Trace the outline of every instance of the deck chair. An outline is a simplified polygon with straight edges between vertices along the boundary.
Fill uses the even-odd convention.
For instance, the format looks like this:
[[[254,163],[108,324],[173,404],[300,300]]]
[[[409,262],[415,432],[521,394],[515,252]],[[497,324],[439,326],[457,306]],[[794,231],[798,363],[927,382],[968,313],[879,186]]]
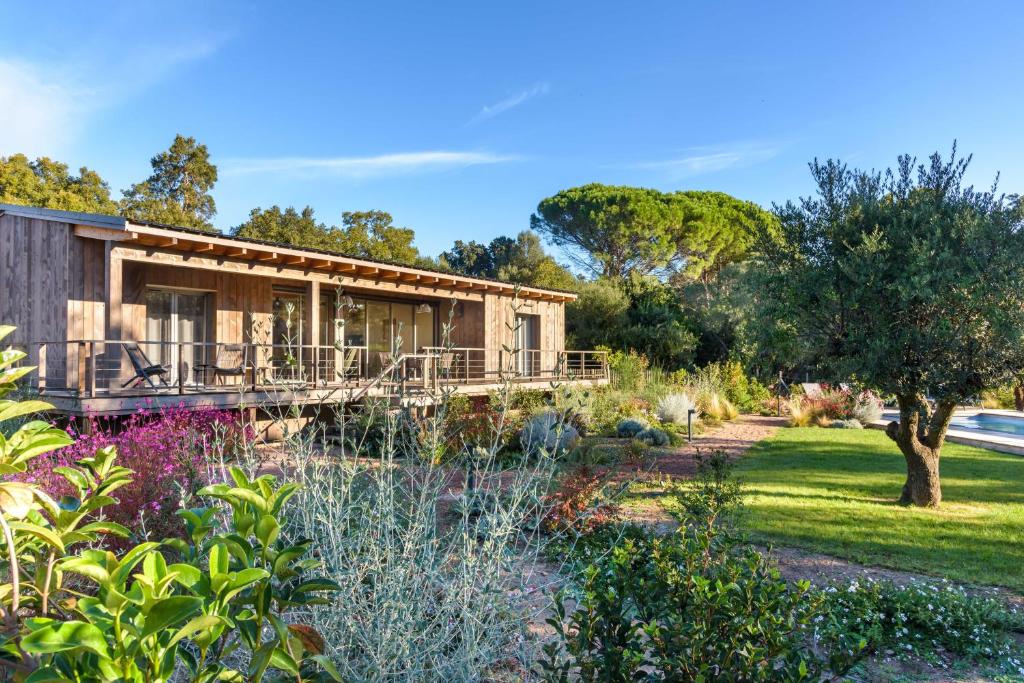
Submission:
[[[820,383],[801,383],[806,398],[815,399],[821,398],[824,394],[822,387]]]
[[[220,377],[244,377],[247,363],[246,347],[242,344],[223,344],[218,346],[216,358],[213,363],[197,364],[193,370],[196,384],[200,384],[200,377],[204,378],[207,373],[212,374],[214,385]]]
[[[438,367],[440,377],[447,379],[451,379],[457,377],[459,370],[458,362],[460,358],[459,354],[451,352],[443,352],[439,354],[439,363]]]
[[[337,372],[338,378],[342,381],[349,379],[353,374],[353,370],[358,376],[359,366],[358,359],[359,349],[355,348],[349,348],[344,350],[343,356],[341,360],[341,365]]]
[[[123,347],[133,367],[135,374],[122,384],[122,388],[135,388],[147,384],[154,389],[169,388],[170,365],[153,364],[136,342],[123,343]]]

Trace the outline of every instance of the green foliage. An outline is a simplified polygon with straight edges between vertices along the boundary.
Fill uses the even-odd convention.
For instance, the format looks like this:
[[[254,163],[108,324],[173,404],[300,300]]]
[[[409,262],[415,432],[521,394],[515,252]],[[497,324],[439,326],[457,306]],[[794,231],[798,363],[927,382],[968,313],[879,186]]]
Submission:
[[[118,206],[111,198],[109,185],[95,172],[85,167],[80,168],[78,176],[71,175],[68,165],[43,156],[32,161],[22,154],[15,154],[8,157],[0,157],[0,203],[6,203],[80,212],[90,212],[116,215]]]
[[[949,653],[975,663],[994,662],[1008,674],[1019,675],[1021,651],[1015,636],[1024,629],[1024,616],[996,596],[970,595],[964,588],[947,583],[911,582],[907,586],[864,578],[844,584],[832,584],[823,591],[825,618],[815,624],[815,636],[832,655],[835,666],[843,666],[850,657],[858,658],[863,650],[874,652],[894,652],[900,658],[934,658],[940,654]]]
[[[577,299],[566,304],[566,325],[567,335],[571,340],[570,345],[575,348],[595,348],[603,345],[618,344],[617,331],[623,329],[627,324],[630,301],[623,289],[609,279],[597,279],[581,286]]]
[[[649,427],[636,434],[636,439],[654,447],[664,447],[669,445],[671,440],[668,434],[664,430],[654,427]]]
[[[471,276],[494,278],[531,286],[559,289],[574,290],[580,285],[579,280],[544,251],[539,236],[531,231],[523,231],[514,239],[503,236],[495,238],[487,245],[472,241],[466,242],[456,240],[451,250],[441,253],[440,260],[442,264],[456,272]]]
[[[598,350],[608,351],[608,363],[611,374],[612,383],[618,390],[632,390],[641,387],[645,381],[645,377],[649,364],[647,357],[632,350],[626,351],[617,350],[613,351],[607,347],[597,346]]]
[[[769,271],[767,283],[778,314],[793,322],[818,348],[839,377],[854,376],[870,387],[895,396],[929,393],[940,400],[960,401],[1009,379],[1008,358],[1024,335],[1024,220],[1021,203],[963,185],[969,159],[956,159],[955,152],[948,162],[933,154],[928,164],[915,167],[910,156],[901,156],[897,168],[883,174],[852,170],[835,160],[811,165],[819,196],[777,208],[780,228],[762,235],[762,261]]]
[[[392,216],[384,211],[344,212],[342,226],[328,225],[316,220],[313,209],[307,205],[300,213],[293,206],[283,210],[276,205],[267,209],[253,208],[248,220],[231,230],[234,236],[324,250],[347,255],[410,265],[422,264],[423,260],[413,243],[415,235],[411,229],[394,226]]]
[[[663,267],[669,262],[675,250],[672,230],[679,222],[680,217],[662,193],[651,189],[591,184],[565,190],[540,202],[530,221],[532,229],[551,238],[554,243],[574,251],[578,262],[587,267],[595,274],[607,277],[623,277],[633,272],[645,274]]]
[[[191,137],[185,137],[179,134],[175,138],[169,149],[154,156],[151,160],[153,172],[146,180],[135,184],[123,191],[123,197],[120,203],[121,212],[126,218],[214,231],[211,220],[216,213],[215,201],[210,193],[218,178],[217,167],[210,162],[208,148]]]
[[[681,531],[665,537],[633,533],[596,557],[578,575],[579,595],[575,610],[567,615],[564,592],[556,595],[555,616],[549,619],[558,640],[545,646],[540,666],[545,681],[663,680],[717,680],[740,681],[813,680],[825,668],[812,649],[807,635],[822,603],[805,581],[790,587],[764,557],[752,549],[738,550],[719,532],[737,498],[736,489],[724,479],[728,472],[705,472],[702,482],[683,494]]]
[[[622,350],[633,350],[646,356],[658,366],[676,368],[689,363],[697,343],[677,294],[672,288],[653,277],[634,276],[624,281],[600,279],[585,285],[582,289],[578,300],[567,305],[566,312],[567,333],[573,345],[584,348],[602,346]]]
[[[643,188],[590,184],[566,190],[541,201],[531,219],[532,229],[549,236],[557,244],[575,252],[578,261],[599,276],[622,278],[633,274],[644,275],[668,268],[679,268],[687,277],[708,280],[726,264],[745,258],[752,240],[754,225],[772,218],[755,204],[738,200],[724,193],[696,191],[669,193]]]
[[[30,483],[0,481],[0,520],[5,546],[1,564],[10,582],[0,585],[0,615],[4,627],[0,642],[0,665],[31,681],[169,681],[183,662],[194,681],[262,680],[268,670],[305,679],[337,678],[330,661],[322,657],[323,639],[306,625],[286,623],[285,614],[322,602],[321,593],[335,589],[331,582],[305,575],[320,562],[305,558],[312,541],[289,544],[279,538],[282,507],[298,488],[294,483],[279,487],[270,475],[251,480],[232,468],[233,485],[219,483],[199,493],[226,501],[232,510],[228,529],[218,533],[218,510],[210,507],[182,511],[190,541],[168,540],[186,562],[168,565],[158,543],[146,542],[119,555],[99,548],[105,535],[128,536],[128,529],[103,519],[102,508],[117,502],[112,494],[131,481],[131,471],[115,465],[116,451],[110,446],[70,467],[56,468],[74,493],[55,501]],[[28,422],[0,443],[0,471],[7,475],[25,472],[31,459],[70,444],[69,435],[41,421]],[[0,396],[11,393],[15,382],[33,368],[14,366],[25,354],[8,349],[0,353]],[[43,402],[0,400],[0,421],[47,409]],[[249,664],[244,674],[227,663],[238,650],[244,650]],[[1,327],[0,339],[13,328]],[[72,548],[87,547],[74,555]]]
[[[616,428],[616,435],[620,438],[632,438],[637,437],[642,432],[648,429],[649,425],[646,421],[632,418],[628,418],[619,422]]]

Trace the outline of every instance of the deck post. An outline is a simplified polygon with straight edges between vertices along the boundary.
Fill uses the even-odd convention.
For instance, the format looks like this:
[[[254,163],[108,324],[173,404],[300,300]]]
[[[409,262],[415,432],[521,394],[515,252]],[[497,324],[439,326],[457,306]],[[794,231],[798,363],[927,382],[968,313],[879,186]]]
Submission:
[[[91,341],[89,343],[88,361],[89,393],[90,398],[95,397],[97,380],[96,373],[96,349],[95,342]]]
[[[177,344],[178,368],[178,394],[185,394],[184,389],[185,375],[187,372],[187,366],[185,361],[183,352],[184,350],[184,343],[180,342]]]
[[[77,343],[77,375],[76,380],[78,396],[84,395],[85,391],[85,369],[86,365],[85,348],[86,346],[84,340]]]
[[[39,342],[37,373],[37,384],[38,392],[41,394],[45,393],[46,388],[47,358],[47,343],[43,342]]]

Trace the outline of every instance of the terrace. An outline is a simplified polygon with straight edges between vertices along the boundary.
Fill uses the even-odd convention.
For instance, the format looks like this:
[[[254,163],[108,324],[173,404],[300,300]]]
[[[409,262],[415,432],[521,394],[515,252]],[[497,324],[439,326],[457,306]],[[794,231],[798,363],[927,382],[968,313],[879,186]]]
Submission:
[[[593,385],[608,382],[607,354],[601,351],[519,350],[425,346],[413,352],[397,348],[383,352],[364,345],[229,344],[225,343],[92,340],[74,340],[65,342],[33,342],[23,346],[38,362],[37,391],[61,411],[73,415],[130,413],[142,405],[178,405],[227,408],[272,404],[300,404],[324,401],[353,402],[366,397],[420,396],[423,400],[446,391],[482,395],[508,382],[524,388],[550,388],[552,383],[575,382]]]

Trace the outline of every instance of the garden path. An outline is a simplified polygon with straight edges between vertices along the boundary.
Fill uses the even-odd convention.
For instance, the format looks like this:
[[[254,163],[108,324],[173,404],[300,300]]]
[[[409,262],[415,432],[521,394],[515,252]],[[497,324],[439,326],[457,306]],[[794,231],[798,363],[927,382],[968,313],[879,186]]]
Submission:
[[[666,531],[675,527],[675,522],[661,504],[660,500],[670,479],[691,479],[697,471],[697,453],[707,454],[720,449],[733,459],[739,458],[758,442],[771,436],[786,423],[786,418],[742,415],[735,420],[710,429],[695,439],[693,443],[681,446],[651,449],[651,459],[641,464],[622,464],[615,468],[614,479],[620,482],[633,481],[638,483],[630,493],[628,503],[622,510],[625,517],[631,521],[654,526],[660,530]]]

